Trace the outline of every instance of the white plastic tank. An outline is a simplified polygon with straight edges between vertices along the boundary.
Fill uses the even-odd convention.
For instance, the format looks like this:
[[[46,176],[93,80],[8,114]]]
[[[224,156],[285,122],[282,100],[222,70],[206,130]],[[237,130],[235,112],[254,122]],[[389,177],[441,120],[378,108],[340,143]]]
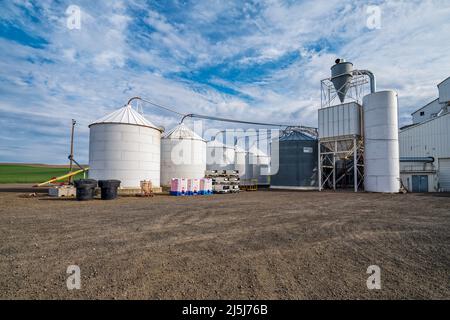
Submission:
[[[205,177],[206,163],[206,141],[182,123],[165,134],[161,141],[161,184],[164,186],[170,186],[172,178],[199,179]]]
[[[117,179],[121,181],[121,187],[126,188],[140,188],[140,180],[151,180],[153,187],[160,187],[160,145],[162,129],[153,124],[133,109],[128,105],[96,121],[89,125],[90,130],[89,151],[89,177],[98,180],[113,179]]]
[[[206,151],[207,156],[206,158],[207,162],[206,167],[209,170],[235,170],[235,163],[234,165],[235,158],[235,150],[233,146],[229,146],[222,143],[216,140],[214,140],[207,143],[207,153]]]
[[[365,157],[364,180],[365,190],[371,192],[379,192],[394,193],[399,192],[400,186],[399,152],[398,129],[398,112],[397,93],[393,91],[381,91],[366,95],[363,99],[364,125]]]

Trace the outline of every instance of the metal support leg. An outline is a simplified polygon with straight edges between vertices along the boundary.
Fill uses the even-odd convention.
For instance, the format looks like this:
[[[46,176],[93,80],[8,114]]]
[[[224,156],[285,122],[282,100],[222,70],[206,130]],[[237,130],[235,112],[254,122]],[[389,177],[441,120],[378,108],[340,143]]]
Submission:
[[[335,141],[334,151],[333,158],[333,189],[336,190],[336,159],[337,145],[337,141]]]
[[[358,167],[357,148],[357,141],[355,137],[353,140],[353,152],[354,170],[354,192],[358,192]]]
[[[321,148],[321,144],[319,140],[318,145],[318,175],[319,191],[322,191],[322,163]]]

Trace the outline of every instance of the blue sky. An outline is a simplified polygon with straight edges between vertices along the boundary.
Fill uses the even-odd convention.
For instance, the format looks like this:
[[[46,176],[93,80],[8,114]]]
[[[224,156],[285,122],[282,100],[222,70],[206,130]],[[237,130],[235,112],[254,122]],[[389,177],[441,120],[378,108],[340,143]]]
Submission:
[[[341,0],[311,1],[276,0],[260,1],[221,1],[209,0],[187,1],[52,1],[0,0],[0,137],[0,162],[65,163],[68,152],[71,118],[78,119],[75,150],[79,162],[88,162],[88,124],[121,106],[132,96],[141,95],[159,103],[172,106],[184,113],[192,112],[251,120],[299,124],[317,126],[317,110],[320,105],[320,80],[328,76],[330,67],[336,57],[344,57],[357,67],[371,70],[376,74],[379,89],[393,89],[399,91],[401,124],[407,123],[411,112],[437,96],[437,84],[450,75],[450,1],[345,1]],[[169,129],[179,121],[170,114],[150,108],[145,108],[146,118]],[[65,11],[69,5],[77,5],[81,10],[81,29],[69,30]],[[378,5],[381,11],[381,29],[370,30],[366,25],[368,5]],[[205,126],[224,126],[216,123],[205,123]]]

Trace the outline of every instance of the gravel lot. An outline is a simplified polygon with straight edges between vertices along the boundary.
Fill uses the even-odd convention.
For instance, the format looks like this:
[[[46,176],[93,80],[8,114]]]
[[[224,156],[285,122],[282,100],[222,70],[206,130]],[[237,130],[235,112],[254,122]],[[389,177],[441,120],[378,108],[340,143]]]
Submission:
[[[26,199],[21,192],[0,192],[0,299],[65,299],[256,299],[450,299],[449,279],[450,257],[450,194],[422,194],[392,195],[359,193],[257,191],[230,195],[187,197],[157,196],[153,198],[123,198],[113,201],[78,202],[70,199],[51,199],[43,195]],[[66,287],[66,267],[73,264],[81,267],[81,289],[69,291]],[[368,265],[378,265],[381,269],[382,290],[367,290]]]

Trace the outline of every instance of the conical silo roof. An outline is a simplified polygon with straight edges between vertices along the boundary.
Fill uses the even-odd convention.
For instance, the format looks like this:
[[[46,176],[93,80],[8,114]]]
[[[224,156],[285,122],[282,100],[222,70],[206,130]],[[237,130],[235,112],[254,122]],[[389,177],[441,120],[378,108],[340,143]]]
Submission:
[[[247,153],[247,151],[241,147],[236,145],[235,148],[235,152],[238,153]]]
[[[234,149],[234,147],[229,145],[224,144],[221,142],[217,140],[212,140],[208,142],[207,141],[207,146],[210,147],[218,147]]]
[[[312,140],[316,140],[316,139],[304,133],[297,131],[289,131],[283,134],[279,137],[279,141],[297,141]]]
[[[196,140],[205,141],[204,139],[193,131],[183,123],[181,123],[165,134],[163,138],[166,139],[185,139]]]
[[[142,115],[135,111],[129,104],[95,121],[88,126],[91,126],[97,124],[125,124],[142,126],[149,127],[162,131],[163,129],[155,125],[148,120]]]
[[[254,145],[250,148],[249,153],[251,153],[256,156],[261,157],[268,157],[268,155],[260,149]]]

